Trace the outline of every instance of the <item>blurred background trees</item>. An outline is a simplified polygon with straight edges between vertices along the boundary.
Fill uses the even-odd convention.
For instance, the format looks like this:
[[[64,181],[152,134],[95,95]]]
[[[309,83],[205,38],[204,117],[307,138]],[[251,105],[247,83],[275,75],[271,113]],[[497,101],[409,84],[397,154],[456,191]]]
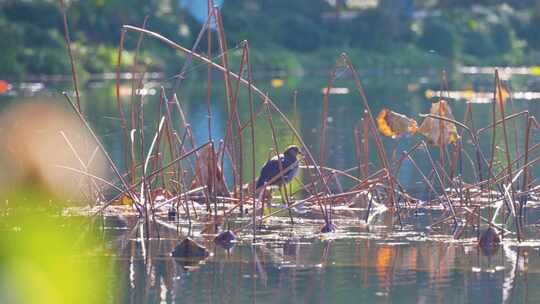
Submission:
[[[255,0],[223,0],[214,2],[220,5],[230,47],[247,38],[256,52],[256,60],[265,67],[287,69],[282,62],[292,62],[308,68],[312,62],[332,62],[340,52],[346,51],[362,65],[377,65],[384,61],[394,65],[416,65],[420,67],[452,64],[501,65],[533,64],[538,57],[540,42],[540,0],[294,0],[259,1]],[[145,17],[149,15],[148,28],[186,46],[191,46],[204,21],[207,7],[206,0],[131,0],[66,0],[73,43],[82,70],[91,73],[114,71],[120,28],[123,24],[141,25]],[[37,74],[64,74],[70,72],[63,37],[62,21],[57,0],[2,0],[0,4],[0,32],[3,41],[0,59],[0,78],[18,79]],[[159,44],[147,43],[142,54],[143,61],[149,70],[163,70],[179,55]],[[126,42],[129,48],[134,46],[136,39],[133,34]],[[202,43],[198,51],[205,53],[206,43]]]

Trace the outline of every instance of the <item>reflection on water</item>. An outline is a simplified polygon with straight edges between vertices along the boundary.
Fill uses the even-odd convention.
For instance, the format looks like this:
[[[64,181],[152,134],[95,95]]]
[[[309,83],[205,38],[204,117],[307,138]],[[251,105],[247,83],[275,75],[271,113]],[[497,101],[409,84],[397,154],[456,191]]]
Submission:
[[[369,217],[369,225],[360,225],[362,216],[335,219],[340,229],[336,235],[321,236],[316,233],[320,228],[322,221],[303,219],[295,226],[283,225],[289,219],[273,219],[263,227],[254,246],[247,236],[240,235],[240,242],[228,250],[216,246],[211,242],[213,235],[194,234],[203,228],[194,226],[190,233],[186,223],[163,222],[157,227],[150,227],[153,237],[149,242],[140,239],[142,227],[135,218],[107,217],[104,225],[107,242],[115,255],[117,275],[109,280],[111,302],[136,303],[283,303],[291,302],[312,303],[382,302],[425,303],[521,303],[540,298],[540,290],[534,288],[540,281],[539,242],[531,241],[520,244],[509,238],[490,257],[476,248],[476,236],[468,235],[459,241],[450,240],[447,235],[413,217],[422,213],[430,218],[429,223],[440,216],[421,211],[404,218],[404,229],[394,227],[395,218],[382,211]],[[273,98],[302,134],[304,140],[317,156],[319,147],[322,110],[322,92],[327,80],[317,79],[286,79],[278,87],[269,80],[259,79],[256,83]],[[441,90],[437,75],[404,73],[395,75],[378,75],[363,79],[372,110],[377,114],[384,106],[418,120],[418,113],[428,113],[432,100],[423,95],[426,90]],[[329,104],[327,165],[344,170],[357,165],[352,131],[364,113],[350,79],[344,74],[336,82]],[[119,166],[124,164],[114,84],[92,83],[82,94],[84,112]],[[186,80],[177,93],[199,144],[208,138],[205,86],[196,77]],[[198,261],[173,259],[170,255],[178,242],[189,234],[212,252],[211,257]],[[212,96],[212,134],[217,142],[225,136],[227,115],[223,88],[215,84]],[[255,124],[256,150],[256,167],[260,167],[267,158],[273,143],[264,118]],[[461,75],[450,79],[450,90],[466,90],[469,85],[477,92],[492,90],[493,80],[492,76],[471,79]],[[408,163],[403,163],[399,177],[401,183],[409,192],[423,194],[426,189],[417,187],[420,179],[416,170]],[[143,100],[148,138],[152,137],[158,112],[157,95],[147,94]],[[473,104],[472,111],[475,127],[489,125],[491,104]],[[411,147],[417,138],[409,137],[398,140],[382,139],[387,150],[398,153]],[[30,85],[17,96],[58,95],[67,85],[48,89]],[[540,108],[537,104],[523,101],[515,95],[515,103],[507,104],[515,112],[526,110],[538,117]],[[290,144],[291,135],[276,116],[277,138],[282,147]],[[534,79],[513,79],[514,93],[533,91]],[[246,96],[241,93],[239,101],[239,115],[242,122],[248,121],[249,114]],[[465,103],[448,100],[457,120],[462,120],[465,113]],[[536,209],[531,209],[528,229],[538,234]],[[166,81],[145,86],[146,92],[159,91],[160,84],[170,91],[172,84]],[[246,179],[251,177],[251,154],[244,162]],[[487,135],[480,143],[488,151],[491,143]],[[376,162],[375,146],[370,146],[370,160]],[[121,102],[129,102],[129,83]],[[10,97],[4,100],[15,103],[22,99]],[[464,165],[464,179],[468,179],[468,167]],[[531,168],[534,177],[540,173],[537,168]],[[246,138],[245,146],[250,147],[250,141]],[[180,126],[180,117],[173,118]],[[65,103],[59,96],[58,103]]]
[[[511,241],[497,250],[493,256],[484,256],[471,238],[453,243],[446,239],[428,238],[412,229],[395,232],[381,226],[379,231],[374,233],[356,226],[345,228],[334,237],[308,235],[305,230],[316,229],[308,223],[296,228],[269,228],[254,245],[247,241],[241,241],[228,250],[213,244],[211,236],[198,235],[194,238],[211,251],[211,255],[203,260],[183,260],[172,258],[169,254],[188,231],[186,226],[180,225],[178,231],[171,225],[159,227],[161,239],[153,238],[148,242],[137,239],[136,219],[112,217],[105,220],[105,228],[110,244],[118,254],[118,277],[113,287],[117,297],[124,303],[343,303],[351,302],[416,303],[520,303],[540,297],[540,291],[534,288],[540,281],[540,262],[537,244],[524,244],[519,246]]]
[[[425,94],[427,98],[432,98],[441,96],[444,98],[448,98],[456,100],[467,101],[473,103],[492,103],[494,98],[493,92],[477,92],[472,90],[454,91],[440,91],[426,90]],[[505,91],[503,94],[503,100],[508,100],[509,96],[516,100],[520,100],[533,101],[540,99],[540,92],[533,92],[529,91],[523,92],[512,92],[511,94]]]
[[[519,75],[523,75],[536,76],[540,75],[540,67],[538,66],[524,67],[526,66],[518,67],[491,67],[469,66],[464,66],[459,68],[459,72],[465,74],[478,74],[493,75],[496,70],[500,71],[503,79],[507,79],[512,76]]]

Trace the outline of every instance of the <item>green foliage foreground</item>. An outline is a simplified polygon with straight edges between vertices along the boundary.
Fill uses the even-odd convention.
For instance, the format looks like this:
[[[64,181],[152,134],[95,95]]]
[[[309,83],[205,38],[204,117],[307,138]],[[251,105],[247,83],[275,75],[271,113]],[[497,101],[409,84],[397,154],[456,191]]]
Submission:
[[[8,198],[2,202],[0,222],[0,303],[24,304],[29,303],[108,303],[106,296],[107,279],[111,277],[110,261],[104,253],[101,244],[89,229],[89,218],[68,217],[60,215],[62,205],[59,200],[50,200],[50,194],[45,191],[24,189],[20,191],[13,191],[1,197]]]

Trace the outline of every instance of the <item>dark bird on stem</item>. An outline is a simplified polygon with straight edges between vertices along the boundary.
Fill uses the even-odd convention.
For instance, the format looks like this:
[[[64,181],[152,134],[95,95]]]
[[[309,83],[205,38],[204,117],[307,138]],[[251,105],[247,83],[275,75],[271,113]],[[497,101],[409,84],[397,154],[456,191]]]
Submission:
[[[261,170],[260,175],[257,181],[256,189],[259,189],[267,183],[267,185],[277,186],[281,186],[290,182],[297,174],[299,166],[297,156],[302,154],[298,146],[292,145],[286,149],[284,153],[273,157],[265,163]]]

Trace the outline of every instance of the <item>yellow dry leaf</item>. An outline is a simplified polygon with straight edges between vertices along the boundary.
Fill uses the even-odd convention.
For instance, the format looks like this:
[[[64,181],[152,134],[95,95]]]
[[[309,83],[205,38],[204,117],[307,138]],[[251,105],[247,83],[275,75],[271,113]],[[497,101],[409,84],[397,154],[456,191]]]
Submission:
[[[377,123],[379,131],[384,135],[389,137],[394,138],[398,137],[403,134],[415,134],[417,130],[417,122],[413,119],[407,117],[407,116],[397,113],[385,108],[381,111],[377,117]]]
[[[124,194],[117,200],[113,202],[113,205],[125,205],[130,206],[134,204],[134,201],[129,196]]]
[[[455,124],[447,121],[430,117],[424,118],[424,120],[418,130],[418,132],[425,136],[429,144],[440,146],[442,144],[455,144],[459,138]],[[451,109],[445,101],[443,100],[432,104],[430,114],[454,120],[454,118]]]

